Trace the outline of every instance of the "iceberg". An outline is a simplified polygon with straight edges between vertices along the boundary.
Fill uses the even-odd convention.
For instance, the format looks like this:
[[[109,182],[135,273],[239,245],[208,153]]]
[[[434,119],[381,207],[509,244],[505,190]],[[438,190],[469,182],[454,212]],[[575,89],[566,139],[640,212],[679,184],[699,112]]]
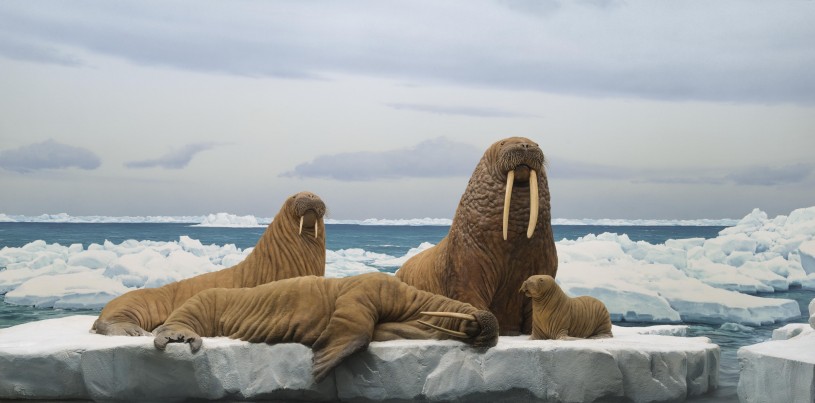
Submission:
[[[199,227],[221,227],[244,228],[248,228],[265,227],[265,225],[260,224],[257,218],[251,215],[239,216],[221,212],[223,213],[211,214],[207,215],[200,223],[192,226]],[[267,223],[272,221],[269,218]]]
[[[815,402],[815,331],[810,324],[789,324],[773,332],[773,340],[740,348],[737,353],[741,369],[737,390],[741,402]],[[810,312],[815,303],[810,304]]]
[[[685,327],[631,328],[614,327],[615,337],[610,339],[569,341],[531,340],[524,337],[501,337],[496,347],[483,351],[473,349],[458,341],[404,340],[371,343],[367,350],[351,356],[321,383],[315,384],[311,376],[311,349],[299,344],[254,344],[226,338],[205,338],[202,350],[193,355],[186,344],[170,344],[165,352],[156,350],[150,337],[104,336],[88,333],[94,316],[74,316],[28,323],[0,330],[0,399],[68,399],[123,400],[225,399],[232,400],[353,400],[366,401],[396,399],[491,401],[499,397],[504,400],[591,401],[599,399],[627,399],[633,401],[675,401],[701,395],[717,387],[720,351],[707,337],[688,338],[671,335],[683,332]]]

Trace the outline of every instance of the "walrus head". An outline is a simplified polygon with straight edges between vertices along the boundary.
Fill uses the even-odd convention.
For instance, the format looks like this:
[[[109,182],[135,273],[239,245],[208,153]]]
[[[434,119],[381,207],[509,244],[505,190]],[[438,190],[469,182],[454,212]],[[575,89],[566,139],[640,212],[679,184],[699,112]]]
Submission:
[[[308,231],[313,230],[313,235],[316,239],[319,233],[319,225],[326,211],[326,206],[319,196],[313,193],[304,191],[291,196],[287,201],[284,207],[295,221],[299,221],[299,227],[298,234],[302,235],[304,225]]]
[[[527,238],[532,238],[537,224],[539,208],[538,173],[541,173],[544,165],[544,155],[538,144],[526,138],[520,137],[512,137],[494,143],[486,153],[484,157],[489,157],[492,161],[494,169],[494,175],[506,182],[503,210],[503,239],[507,241],[511,198],[513,187],[528,187],[530,195],[530,211],[527,232]]]
[[[519,291],[529,297],[534,298],[539,298],[549,293],[550,290],[557,286],[555,279],[548,275],[535,275],[528,278],[522,285]]]

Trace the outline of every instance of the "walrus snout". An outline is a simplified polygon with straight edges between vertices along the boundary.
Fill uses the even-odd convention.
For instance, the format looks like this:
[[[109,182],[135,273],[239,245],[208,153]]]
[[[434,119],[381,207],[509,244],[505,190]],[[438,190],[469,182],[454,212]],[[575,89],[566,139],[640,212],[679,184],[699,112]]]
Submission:
[[[301,192],[293,196],[292,195],[294,215],[299,218],[299,229],[298,234],[302,235],[304,223],[307,228],[313,228],[315,239],[319,233],[319,220],[325,215],[326,209],[325,203],[316,194],[309,192]]]

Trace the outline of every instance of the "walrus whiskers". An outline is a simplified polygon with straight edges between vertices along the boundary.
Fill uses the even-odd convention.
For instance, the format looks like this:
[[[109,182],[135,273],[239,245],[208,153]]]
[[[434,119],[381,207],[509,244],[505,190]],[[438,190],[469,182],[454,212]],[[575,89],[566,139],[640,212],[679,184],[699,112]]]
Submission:
[[[475,316],[468,314],[459,313],[453,312],[420,312],[420,314],[429,316],[453,318],[462,319],[470,321],[474,321],[476,320]]]
[[[538,216],[539,200],[537,179],[537,175],[534,169],[531,169],[529,175],[530,201],[530,214],[527,232],[527,238],[531,238],[534,233],[537,222]]]
[[[304,216],[302,216],[300,217],[299,230],[298,235],[300,235],[302,234],[302,230],[304,218]]]
[[[468,337],[466,333],[461,332],[448,329],[428,323],[421,320],[416,321],[421,324],[434,329],[452,336],[462,338],[466,338]]]
[[[503,240],[507,241],[508,231],[508,223],[509,217],[511,196],[514,182],[514,177],[515,173],[513,169],[507,173],[507,179],[505,195],[503,214]]]

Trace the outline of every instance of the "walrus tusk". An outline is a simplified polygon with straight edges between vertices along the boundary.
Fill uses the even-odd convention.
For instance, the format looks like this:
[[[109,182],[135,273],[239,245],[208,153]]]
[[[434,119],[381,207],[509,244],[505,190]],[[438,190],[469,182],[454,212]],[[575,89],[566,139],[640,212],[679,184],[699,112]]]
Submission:
[[[505,196],[504,204],[503,217],[503,238],[506,242],[508,233],[508,225],[510,206],[511,196],[513,187],[514,179],[514,175],[515,173],[513,169],[507,173],[507,180]]]
[[[528,226],[527,233],[527,238],[531,238],[534,233],[537,222],[538,216],[538,207],[539,199],[538,191],[537,176],[535,170],[530,170],[529,178],[530,198],[530,213]],[[506,211],[505,214],[506,217]]]
[[[317,238],[318,234],[318,221],[315,221],[314,228],[314,233],[315,231],[314,238]]]
[[[305,216],[301,216],[300,219],[299,230],[298,235],[300,235],[302,234],[302,230],[304,217]]]
[[[428,323],[421,320],[416,321],[421,324],[450,335],[455,337],[464,338],[468,338],[469,336],[465,333],[448,329]]]
[[[455,312],[420,312],[420,314],[429,316],[442,317],[462,319],[470,321],[476,321],[476,317],[474,315],[466,314]]]

